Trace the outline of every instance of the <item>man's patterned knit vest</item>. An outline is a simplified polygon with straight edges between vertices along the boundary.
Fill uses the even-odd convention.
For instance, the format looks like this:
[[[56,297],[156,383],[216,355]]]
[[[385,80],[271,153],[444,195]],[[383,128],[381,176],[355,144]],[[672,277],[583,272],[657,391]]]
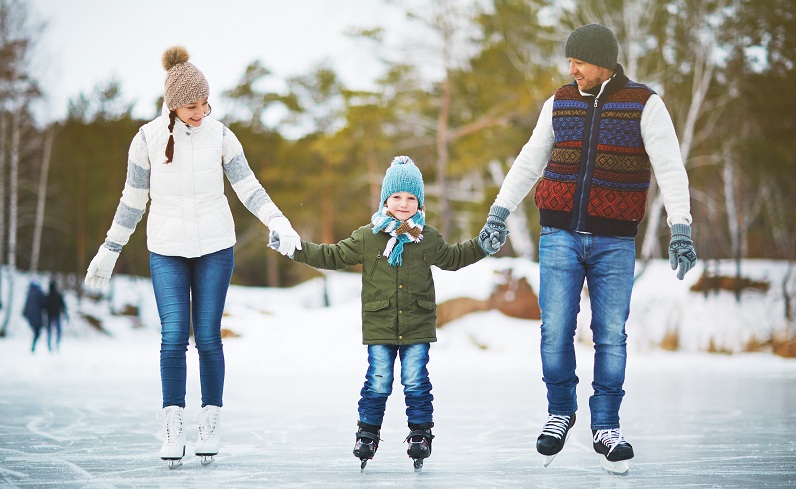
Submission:
[[[654,92],[645,85],[629,81],[620,68],[598,98],[581,95],[575,83],[563,86],[555,94],[553,106],[552,124],[555,136],[555,145],[535,194],[535,202],[539,209],[541,225],[602,235],[631,237],[636,235],[639,221],[644,217],[647,193],[651,176],[650,161],[643,144],[640,126],[642,112],[647,101]]]

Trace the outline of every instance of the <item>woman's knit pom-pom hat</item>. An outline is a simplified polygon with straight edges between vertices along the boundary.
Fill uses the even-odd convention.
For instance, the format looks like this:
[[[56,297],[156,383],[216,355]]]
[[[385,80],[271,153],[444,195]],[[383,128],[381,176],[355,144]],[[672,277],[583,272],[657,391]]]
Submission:
[[[164,97],[168,110],[172,111],[181,106],[209,98],[209,85],[203,73],[194,65],[188,61],[190,57],[186,49],[182,46],[174,46],[163,52],[162,63],[167,74],[164,86],[165,90]]]
[[[409,192],[417,197],[419,208],[423,209],[424,203],[424,184],[421,172],[411,159],[407,156],[397,156],[393,160],[384,177],[381,195],[381,205],[383,205],[392,194],[399,192]]]

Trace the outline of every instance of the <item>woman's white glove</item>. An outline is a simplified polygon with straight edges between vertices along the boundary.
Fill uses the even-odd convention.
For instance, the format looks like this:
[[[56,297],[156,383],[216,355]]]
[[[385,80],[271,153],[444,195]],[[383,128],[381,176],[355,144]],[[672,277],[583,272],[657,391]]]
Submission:
[[[85,279],[85,284],[90,287],[95,288],[102,288],[108,283],[117,259],[120,253],[112,251],[104,246],[100,246],[97,254],[91,261],[88,267]]]
[[[283,216],[275,216],[268,223],[268,227],[271,235],[270,239],[276,244],[275,248],[280,254],[291,257],[294,255],[296,249],[301,250],[301,243],[299,235],[292,227],[288,219]]]

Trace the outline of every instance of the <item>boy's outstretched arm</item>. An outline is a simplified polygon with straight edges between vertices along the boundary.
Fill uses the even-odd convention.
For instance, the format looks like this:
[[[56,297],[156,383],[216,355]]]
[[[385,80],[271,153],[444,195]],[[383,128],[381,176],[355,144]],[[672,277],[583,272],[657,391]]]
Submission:
[[[362,228],[353,232],[351,237],[334,244],[319,244],[303,241],[293,254],[288,255],[291,259],[319,269],[335,270],[344,269],[362,263]],[[279,246],[279,237],[272,234],[270,238],[269,247]]]

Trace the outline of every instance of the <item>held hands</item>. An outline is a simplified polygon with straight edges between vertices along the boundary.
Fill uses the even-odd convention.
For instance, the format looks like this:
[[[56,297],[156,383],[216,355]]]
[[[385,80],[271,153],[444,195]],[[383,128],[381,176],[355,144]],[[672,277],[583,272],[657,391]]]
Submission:
[[[301,250],[301,244],[299,235],[292,227],[287,219],[283,216],[277,216],[270,219],[268,223],[269,233],[269,246],[277,251],[281,254],[292,258],[296,249]]]
[[[501,246],[505,244],[509,231],[505,224],[505,220],[508,216],[510,212],[506,209],[500,206],[492,205],[485,225],[479,234],[478,238],[480,246],[487,255],[493,255],[498,252]]]
[[[90,287],[95,288],[102,288],[108,283],[117,259],[120,253],[112,251],[104,246],[100,246],[97,254],[91,261],[88,267],[85,279],[85,284]]]
[[[280,244],[280,240],[279,235],[272,231],[269,234],[269,240],[268,247],[273,249],[279,251]],[[294,252],[292,252],[287,255],[290,259],[294,259]]]
[[[693,242],[691,238],[691,227],[687,224],[673,224],[671,228],[672,235],[668,250],[670,263],[672,270],[677,270],[679,265],[677,276],[678,280],[682,280],[687,272],[694,267],[697,259]]]

